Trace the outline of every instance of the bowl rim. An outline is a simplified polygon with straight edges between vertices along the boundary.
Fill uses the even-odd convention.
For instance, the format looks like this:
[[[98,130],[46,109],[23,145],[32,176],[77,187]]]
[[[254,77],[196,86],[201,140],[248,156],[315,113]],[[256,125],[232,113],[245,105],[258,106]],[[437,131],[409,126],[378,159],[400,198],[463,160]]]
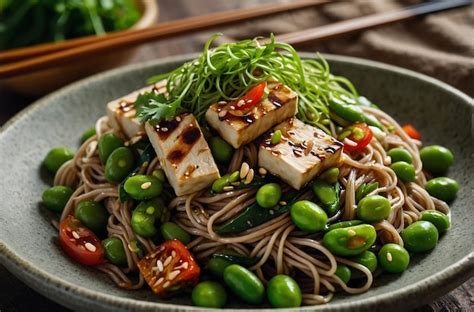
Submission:
[[[25,282],[30,280],[42,285],[45,289],[34,284],[29,286],[35,289],[52,300],[57,301],[56,297],[48,296],[46,288],[51,289],[65,296],[61,301],[71,303],[76,306],[78,301],[87,302],[96,307],[122,309],[138,309],[142,310],[165,309],[169,311],[207,311],[207,309],[192,306],[177,304],[145,301],[96,292],[64,280],[36,266],[16,253],[0,238],[0,259],[2,264],[12,273]],[[440,291],[440,286],[450,285],[451,290],[474,275],[474,250],[469,254],[433,275],[390,293],[379,294],[370,298],[358,299],[342,303],[331,303],[319,306],[307,306],[284,310],[288,311],[311,311],[323,309],[329,311],[347,311],[361,309],[374,308],[377,304],[377,309],[384,307],[389,309],[394,300],[402,298],[409,294],[412,301],[405,299],[404,303],[414,306],[417,302],[421,304],[428,297],[432,299],[445,293],[446,288]],[[169,63],[184,62],[198,55],[194,53],[167,57],[141,63],[124,66],[85,78],[60,89],[36,101],[16,114],[0,128],[0,140],[15,122],[25,115],[29,114],[49,104],[50,100],[64,95],[83,85],[99,81],[105,78],[124,74],[132,70],[137,70]],[[410,70],[387,64],[353,57],[326,54],[322,54],[326,59],[340,62],[373,67],[384,70],[392,71],[402,75],[406,75],[435,85],[451,93],[470,106],[474,111],[474,101],[469,96],[449,85],[434,78]],[[299,55],[305,58],[314,58],[316,54],[300,52]],[[246,309],[221,309],[227,311],[243,311]],[[274,311],[274,309],[264,308],[257,311]]]

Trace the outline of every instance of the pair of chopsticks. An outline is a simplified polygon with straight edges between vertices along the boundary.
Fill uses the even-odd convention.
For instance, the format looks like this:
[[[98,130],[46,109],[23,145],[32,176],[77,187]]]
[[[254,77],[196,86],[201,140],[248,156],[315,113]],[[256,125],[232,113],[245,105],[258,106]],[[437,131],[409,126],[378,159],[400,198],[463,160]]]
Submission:
[[[55,44],[43,44],[27,48],[23,48],[0,52],[0,71],[0,79],[7,78],[35,71],[104,53],[127,48],[151,41],[189,33],[248,20],[306,8],[330,4],[339,1],[321,0],[301,0],[293,3],[273,4],[244,9],[221,12],[202,16],[198,16],[160,24],[146,29],[115,32],[104,36],[89,36],[77,39],[73,39]],[[278,35],[276,40],[295,45],[305,43],[325,40],[375,27],[389,24],[429,14],[472,4],[472,0],[445,0],[443,1],[432,1],[398,10],[370,15],[334,23],[327,25],[286,34]]]

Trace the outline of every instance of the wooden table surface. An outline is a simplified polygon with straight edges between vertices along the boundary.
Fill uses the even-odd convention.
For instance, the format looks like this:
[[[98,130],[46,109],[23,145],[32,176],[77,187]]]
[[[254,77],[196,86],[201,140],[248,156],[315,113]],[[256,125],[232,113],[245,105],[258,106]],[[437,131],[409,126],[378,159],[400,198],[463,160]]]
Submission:
[[[27,311],[63,311],[67,309],[44,297],[28,287],[7,271],[4,267],[0,265],[0,312]],[[249,6],[258,3],[272,2],[268,0],[245,0],[235,1],[201,0],[197,1],[185,0],[158,0],[160,8],[160,21],[172,20],[189,16],[205,14],[217,11]],[[192,35],[150,44],[141,47],[139,52],[129,63],[135,63],[156,58],[201,51],[202,45],[202,38],[206,37],[209,33],[197,36]],[[419,307],[415,311],[421,312],[436,311],[474,311],[474,277],[449,293],[430,304]],[[0,87],[0,127],[16,113],[37,99],[13,93]]]

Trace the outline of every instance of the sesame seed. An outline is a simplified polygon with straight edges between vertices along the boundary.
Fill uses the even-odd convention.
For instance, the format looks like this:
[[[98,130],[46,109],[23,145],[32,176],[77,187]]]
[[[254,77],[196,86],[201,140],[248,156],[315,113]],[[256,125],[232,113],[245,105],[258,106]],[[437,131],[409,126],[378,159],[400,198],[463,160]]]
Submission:
[[[161,260],[157,260],[157,267],[160,273],[161,272],[162,272],[164,268],[163,264]]]
[[[172,257],[170,256],[166,258],[164,262],[164,265],[165,267],[170,264],[170,263],[172,259]]]
[[[167,281],[163,284],[163,288],[167,288],[170,284],[170,283],[171,282]]]
[[[230,108],[231,110],[235,110],[235,106],[231,105]]]
[[[188,262],[185,262],[183,263],[179,266],[175,267],[175,270],[183,268],[186,269],[188,268],[189,264]]]
[[[181,272],[180,270],[176,270],[171,272],[168,274],[168,280],[170,280],[170,281],[176,278]]]
[[[172,253],[171,253],[173,258],[176,257],[176,253],[173,249]]]
[[[163,282],[164,278],[162,277],[161,276],[153,286],[155,287],[159,285]]]
[[[240,173],[240,178],[243,179],[246,177],[249,172],[250,168],[247,162],[243,162],[241,166]]]
[[[288,204],[287,203],[286,201],[285,201],[280,201],[279,204],[283,206]]]
[[[151,187],[152,183],[148,181],[149,182],[146,182],[142,184],[141,185],[141,189],[145,190]]]
[[[86,242],[84,246],[88,251],[92,252],[95,252],[97,248],[92,244],[88,242],[87,243]]]
[[[237,104],[238,107],[241,107],[245,105],[245,101],[241,99],[241,100],[238,101]]]
[[[260,167],[258,171],[260,175],[261,174],[262,175],[266,175],[267,174],[267,170],[265,168],[261,167]]]
[[[225,101],[220,101],[216,103],[219,105],[225,105],[228,103]]]
[[[251,183],[254,177],[254,169],[250,169],[247,175],[244,183],[247,184]]]
[[[354,230],[350,229],[349,228],[348,233],[350,236],[355,236],[356,234],[356,232]]]
[[[223,191],[232,191],[234,188],[234,186],[224,186],[223,189]]]
[[[162,126],[161,131],[166,132],[168,131],[168,128],[167,127],[163,127]]]
[[[222,110],[218,113],[218,116],[222,118],[226,116],[227,112],[228,111],[224,109]]]
[[[305,156],[309,154],[309,153],[312,149],[314,145],[314,142],[310,140],[311,141],[307,142],[307,146],[304,152]]]
[[[177,122],[181,122],[181,120],[182,120],[180,116],[177,116],[176,119]]]
[[[392,262],[393,259],[391,254],[389,251],[386,256],[388,261],[391,262]]]
[[[80,236],[76,231],[72,231],[72,235],[75,239],[79,239],[80,237]]]

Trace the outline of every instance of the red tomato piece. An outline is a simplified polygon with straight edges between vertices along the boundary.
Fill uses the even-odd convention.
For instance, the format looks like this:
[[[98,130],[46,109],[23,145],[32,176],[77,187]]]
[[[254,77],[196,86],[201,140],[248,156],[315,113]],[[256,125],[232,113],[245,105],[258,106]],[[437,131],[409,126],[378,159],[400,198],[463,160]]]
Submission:
[[[357,152],[363,150],[370,142],[373,137],[373,134],[367,124],[363,123],[357,123],[343,130],[339,137],[339,138],[344,144],[344,151],[351,153]]]
[[[100,241],[92,231],[81,225],[80,221],[71,215],[69,215],[61,222],[59,232],[59,241],[62,248],[69,257],[82,264],[92,266],[104,263],[104,250]]]
[[[262,98],[263,97],[266,84],[265,82],[262,82],[250,88],[247,92],[237,103],[237,108],[241,110],[246,110],[253,107],[254,106],[259,103]],[[239,105],[240,102],[241,104],[243,100],[243,105]]]
[[[412,138],[412,139],[421,140],[421,134],[416,129],[413,125],[409,124],[407,124],[402,127],[405,132],[406,132],[408,136]]]
[[[138,268],[146,281],[153,291],[161,297],[168,297],[172,294],[184,289],[190,289],[198,283],[200,272],[200,268],[187,248],[178,240],[167,240],[153,251],[140,260],[138,264]]]

